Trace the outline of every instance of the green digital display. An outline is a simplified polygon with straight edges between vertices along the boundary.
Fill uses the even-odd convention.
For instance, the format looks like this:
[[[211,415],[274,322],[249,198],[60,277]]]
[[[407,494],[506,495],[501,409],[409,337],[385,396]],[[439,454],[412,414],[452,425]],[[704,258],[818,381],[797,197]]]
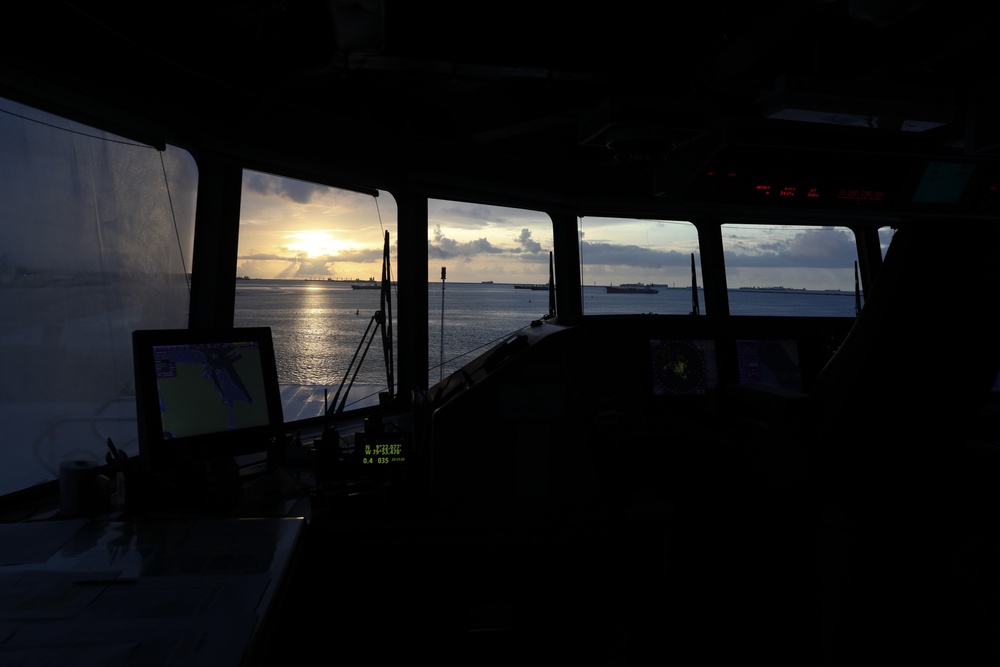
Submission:
[[[403,443],[399,441],[377,441],[365,442],[360,445],[360,455],[357,459],[361,466],[366,468],[402,465],[406,463],[406,449]]]

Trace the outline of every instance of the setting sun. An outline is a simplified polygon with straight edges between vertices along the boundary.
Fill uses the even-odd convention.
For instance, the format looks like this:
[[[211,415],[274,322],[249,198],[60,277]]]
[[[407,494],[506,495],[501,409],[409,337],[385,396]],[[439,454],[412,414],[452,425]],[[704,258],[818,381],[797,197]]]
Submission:
[[[327,256],[336,253],[336,244],[331,234],[325,231],[313,230],[305,230],[292,233],[291,235],[292,241],[286,245],[291,250],[304,253],[306,256],[314,258]]]

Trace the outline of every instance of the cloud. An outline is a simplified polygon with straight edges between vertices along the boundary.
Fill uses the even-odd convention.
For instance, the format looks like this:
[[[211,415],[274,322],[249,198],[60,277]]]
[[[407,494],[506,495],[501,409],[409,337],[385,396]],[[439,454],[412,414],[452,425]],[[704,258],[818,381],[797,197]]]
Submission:
[[[439,260],[461,258],[468,260],[479,255],[493,255],[502,254],[504,251],[490,243],[485,237],[465,242],[461,242],[445,237],[439,225],[434,227],[433,238],[428,244],[428,258]]]
[[[725,240],[725,262],[728,268],[850,268],[857,258],[857,249],[854,236],[849,230],[828,228],[803,230],[790,236],[783,234],[778,237],[760,237],[751,235],[727,234]]]
[[[299,180],[275,177],[267,174],[248,171],[244,174],[244,184],[250,191],[265,195],[276,195],[297,203],[307,203],[311,201],[314,195],[322,195],[330,192],[329,186],[320,185]]]
[[[498,206],[431,199],[428,203],[428,215],[429,227],[443,226],[450,230],[507,229],[516,229],[528,227],[538,229],[551,229],[551,219],[548,214],[529,209],[522,209]]]
[[[523,251],[530,253],[537,253],[542,251],[542,245],[531,238],[532,234],[531,230],[527,228],[523,228],[520,234],[516,239]]]
[[[277,277],[285,279],[320,276],[331,276],[336,275],[335,267],[336,263],[332,257],[314,258],[260,254],[259,255],[241,256],[239,260],[237,275],[245,275],[255,273],[258,262],[281,262]]]
[[[600,265],[623,266],[651,269],[676,266],[690,266],[690,254],[674,250],[667,251],[655,250],[633,245],[622,245],[603,242],[594,243],[588,242],[581,242],[581,257],[584,264],[588,266]]]
[[[240,261],[278,261],[294,263],[301,263],[305,258],[307,254],[300,252],[288,251],[281,254],[273,253],[257,253],[243,254],[236,257]]]
[[[448,259],[461,258],[467,261],[472,258],[480,256],[517,255],[521,256],[538,254],[544,251],[543,246],[538,242],[533,240],[531,229],[523,228],[513,240],[518,244],[514,247],[505,249],[495,245],[484,237],[462,242],[446,237],[442,231],[440,225],[434,227],[433,237],[428,245],[428,255],[430,259]]]
[[[301,276],[334,275],[330,263],[313,261],[305,261],[300,263],[298,268],[297,275]]]
[[[377,261],[381,263],[383,256],[383,247],[373,248],[353,249],[355,248],[341,250],[335,257],[331,256],[331,261],[350,262],[357,262],[359,263]]]

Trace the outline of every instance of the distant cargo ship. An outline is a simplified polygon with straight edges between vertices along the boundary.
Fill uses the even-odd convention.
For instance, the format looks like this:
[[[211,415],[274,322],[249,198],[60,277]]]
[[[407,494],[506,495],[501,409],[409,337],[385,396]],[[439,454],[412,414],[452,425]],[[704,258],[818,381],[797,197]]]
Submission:
[[[606,293],[613,294],[657,294],[659,290],[648,285],[638,284],[624,284],[617,286],[612,286],[610,285],[605,287]]]
[[[367,281],[356,281],[350,286],[355,290],[376,290],[381,289],[382,285],[381,281],[375,281],[374,276]]]

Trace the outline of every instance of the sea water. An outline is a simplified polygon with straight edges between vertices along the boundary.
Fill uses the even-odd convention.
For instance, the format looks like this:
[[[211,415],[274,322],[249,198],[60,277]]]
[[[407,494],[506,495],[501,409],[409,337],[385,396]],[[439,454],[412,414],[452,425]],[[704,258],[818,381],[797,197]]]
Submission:
[[[236,289],[236,326],[270,326],[274,340],[281,384],[338,388],[346,377],[362,385],[386,385],[387,373],[381,334],[375,314],[383,309],[380,290],[354,290],[348,281],[239,280]],[[518,289],[511,284],[481,283],[428,283],[428,377],[432,383],[458,369],[549,311],[549,293],[544,290]],[[850,317],[855,316],[855,295],[851,292],[814,292],[802,290],[730,290],[730,312],[735,315],[835,316]],[[602,286],[583,286],[584,314],[689,314],[694,307],[690,288],[657,287],[657,294],[607,294]],[[396,298],[393,286],[387,310],[392,312],[392,332],[396,336]],[[704,295],[699,293],[699,311],[705,313]]]

